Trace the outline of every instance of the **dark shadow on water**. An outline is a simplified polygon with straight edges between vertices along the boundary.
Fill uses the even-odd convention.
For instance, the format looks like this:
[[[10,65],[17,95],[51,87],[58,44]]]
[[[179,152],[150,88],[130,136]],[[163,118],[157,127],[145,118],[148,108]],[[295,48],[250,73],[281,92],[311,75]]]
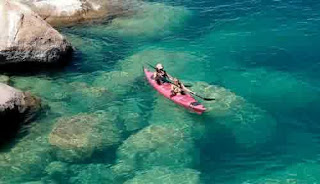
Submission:
[[[9,149],[15,146],[16,143],[23,137],[28,134],[28,127],[32,121],[36,120],[44,110],[40,110],[40,111],[34,114],[20,114],[18,109],[14,109],[16,110],[11,110],[10,112],[6,112],[2,114],[0,114],[1,123],[0,136],[0,151],[4,151]]]

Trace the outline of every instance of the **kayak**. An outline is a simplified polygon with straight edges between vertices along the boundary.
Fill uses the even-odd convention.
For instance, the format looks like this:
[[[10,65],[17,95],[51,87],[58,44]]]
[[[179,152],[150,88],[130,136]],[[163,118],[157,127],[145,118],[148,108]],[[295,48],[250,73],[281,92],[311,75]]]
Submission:
[[[160,85],[158,85],[153,76],[153,72],[150,72],[148,69],[144,68],[145,75],[149,83],[161,94],[165,97],[171,100],[175,103],[198,114],[202,114],[206,109],[203,105],[198,102],[189,94],[183,94],[185,95],[178,94],[172,97],[171,96],[171,83],[164,83]]]

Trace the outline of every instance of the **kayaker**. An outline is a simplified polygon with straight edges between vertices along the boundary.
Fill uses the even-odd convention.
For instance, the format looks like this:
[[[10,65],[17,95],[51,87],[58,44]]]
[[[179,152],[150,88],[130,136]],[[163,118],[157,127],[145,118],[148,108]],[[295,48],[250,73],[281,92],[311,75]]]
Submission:
[[[154,78],[156,81],[158,85],[160,85],[168,81],[169,80],[173,80],[173,77],[172,77],[168,74],[167,73],[164,69],[165,68],[161,65],[163,64],[158,63],[155,68],[157,70],[154,73]]]
[[[185,92],[190,92],[190,90],[185,87],[178,79],[174,78],[173,80],[173,84],[171,86],[171,97],[172,97],[179,94],[181,95],[185,95],[187,93]]]

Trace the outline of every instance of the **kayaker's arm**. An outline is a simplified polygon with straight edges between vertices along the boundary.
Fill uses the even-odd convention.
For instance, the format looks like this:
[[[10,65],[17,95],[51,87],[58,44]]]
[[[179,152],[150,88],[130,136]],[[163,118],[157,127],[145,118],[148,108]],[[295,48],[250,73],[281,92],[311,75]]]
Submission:
[[[166,72],[166,74],[169,80],[173,81],[174,77],[173,77]]]
[[[182,85],[182,90],[183,90],[189,93],[194,94],[196,94],[194,92],[187,88],[186,88],[184,84],[180,84]]]

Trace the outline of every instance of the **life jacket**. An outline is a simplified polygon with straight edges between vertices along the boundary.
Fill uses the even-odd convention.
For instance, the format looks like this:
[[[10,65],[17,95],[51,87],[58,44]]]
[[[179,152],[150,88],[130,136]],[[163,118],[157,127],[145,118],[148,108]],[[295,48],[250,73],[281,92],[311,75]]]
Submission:
[[[166,71],[162,70],[163,71],[159,70],[156,70],[156,74],[158,78],[159,77],[163,78],[167,77],[167,75]]]

